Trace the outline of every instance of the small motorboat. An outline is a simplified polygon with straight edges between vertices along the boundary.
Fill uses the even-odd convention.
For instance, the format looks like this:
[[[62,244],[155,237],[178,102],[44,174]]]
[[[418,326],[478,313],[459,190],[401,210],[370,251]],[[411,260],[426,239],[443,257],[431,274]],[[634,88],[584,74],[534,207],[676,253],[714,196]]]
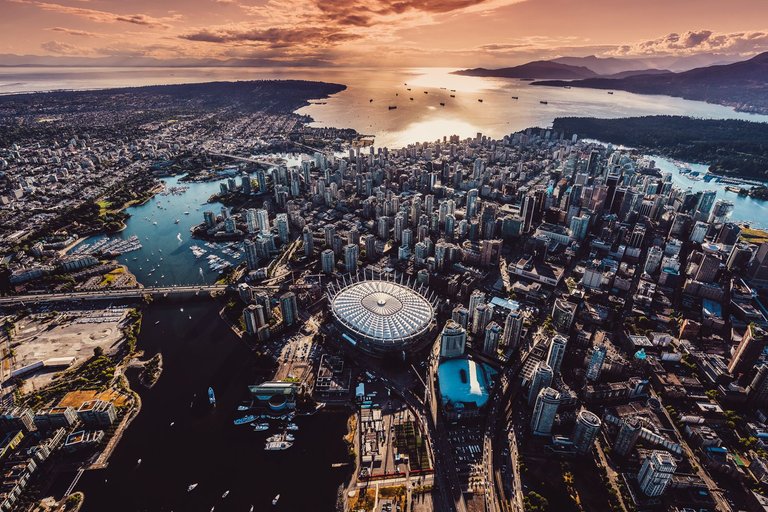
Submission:
[[[194,484],[189,485],[187,491],[188,492],[190,492],[195,489],[198,485],[197,483],[192,483]]]
[[[276,505],[278,503],[280,496],[280,494],[278,494],[273,498],[272,503],[272,505]]]
[[[222,495],[222,496],[220,497],[225,498],[229,495],[230,491],[228,490],[226,490]]]

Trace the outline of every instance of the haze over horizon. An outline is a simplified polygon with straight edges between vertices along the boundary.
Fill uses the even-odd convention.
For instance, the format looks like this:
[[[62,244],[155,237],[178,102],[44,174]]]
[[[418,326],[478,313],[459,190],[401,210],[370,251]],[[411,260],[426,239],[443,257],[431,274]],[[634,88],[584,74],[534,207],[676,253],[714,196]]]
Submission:
[[[664,2],[660,0],[641,2],[595,0],[587,3],[570,0],[307,0],[170,0],[162,2],[139,0],[128,3],[111,0],[0,0],[0,65],[49,64],[145,65],[382,66],[500,67],[563,56],[586,56],[639,58],[645,67],[662,66],[675,70],[743,59],[768,50],[768,4],[761,0],[735,0],[729,3],[728,16],[723,16],[723,3],[717,0]]]

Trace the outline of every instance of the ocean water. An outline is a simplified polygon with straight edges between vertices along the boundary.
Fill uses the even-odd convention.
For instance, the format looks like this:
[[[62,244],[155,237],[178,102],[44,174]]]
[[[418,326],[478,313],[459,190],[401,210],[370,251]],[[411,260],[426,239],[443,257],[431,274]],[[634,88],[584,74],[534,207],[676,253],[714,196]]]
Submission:
[[[399,147],[418,141],[432,141],[455,134],[465,137],[481,132],[495,138],[532,126],[547,127],[558,116],[589,116],[609,118],[657,114],[682,115],[705,118],[729,118],[768,122],[768,116],[740,113],[728,107],[658,95],[641,95],[617,91],[612,96],[601,90],[552,88],[536,86],[517,79],[454,76],[449,68],[211,68],[59,68],[15,67],[0,69],[0,94],[63,89],[89,89],[226,80],[297,79],[315,80],[345,84],[347,89],[325,100],[316,101],[298,112],[312,116],[317,126],[353,128],[363,134],[374,135],[376,146]]]

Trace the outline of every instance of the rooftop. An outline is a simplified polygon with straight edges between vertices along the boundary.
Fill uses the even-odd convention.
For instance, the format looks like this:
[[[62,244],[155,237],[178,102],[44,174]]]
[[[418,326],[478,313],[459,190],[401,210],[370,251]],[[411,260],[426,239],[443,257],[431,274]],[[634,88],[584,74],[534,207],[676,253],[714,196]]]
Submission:
[[[484,371],[479,364],[469,358],[460,358],[443,361],[438,368],[438,376],[441,394],[444,402],[459,403],[473,403],[477,407],[483,407],[488,402],[488,385]]]
[[[331,299],[331,310],[338,321],[359,336],[379,341],[394,342],[406,340],[418,336],[428,330],[434,316],[433,306],[421,293],[405,285],[390,281],[374,280],[367,280],[352,283],[338,291]]]

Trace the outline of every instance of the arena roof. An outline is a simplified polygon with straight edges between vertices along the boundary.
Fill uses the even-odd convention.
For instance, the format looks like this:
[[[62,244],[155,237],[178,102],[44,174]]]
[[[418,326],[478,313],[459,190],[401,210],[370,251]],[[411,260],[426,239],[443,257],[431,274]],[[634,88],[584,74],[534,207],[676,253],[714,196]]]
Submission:
[[[434,308],[427,298],[418,291],[398,282],[381,280],[363,280],[347,285],[330,297],[331,310],[335,318],[354,335],[385,344],[396,344],[419,336],[429,330],[434,314]]]

